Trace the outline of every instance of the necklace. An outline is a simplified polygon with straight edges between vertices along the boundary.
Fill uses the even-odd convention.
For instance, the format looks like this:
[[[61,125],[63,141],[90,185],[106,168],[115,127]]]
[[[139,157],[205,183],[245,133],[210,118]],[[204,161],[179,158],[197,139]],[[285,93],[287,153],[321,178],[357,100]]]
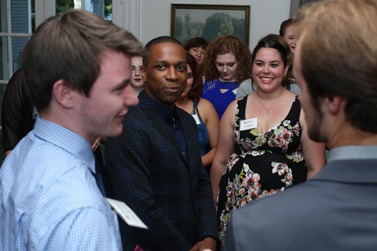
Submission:
[[[268,108],[265,106],[264,106],[259,97],[258,92],[256,92],[256,96],[260,104],[266,109],[266,113],[264,113],[268,116],[270,115],[269,110],[276,105],[276,104],[280,99],[283,94],[284,90],[283,88],[280,95],[281,96],[279,96],[273,104],[273,105]]]

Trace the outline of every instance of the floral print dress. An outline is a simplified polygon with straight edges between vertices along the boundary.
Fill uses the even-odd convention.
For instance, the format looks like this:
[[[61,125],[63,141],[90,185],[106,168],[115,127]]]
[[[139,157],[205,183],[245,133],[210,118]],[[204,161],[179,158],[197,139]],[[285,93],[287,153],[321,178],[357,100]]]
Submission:
[[[273,127],[263,134],[256,129],[251,129],[240,131],[240,121],[245,120],[245,110],[247,101],[246,97],[238,101],[235,118],[235,127],[234,134],[235,146],[234,151],[228,160],[226,168],[222,176],[219,187],[219,194],[217,200],[217,212],[219,227],[219,235],[222,247],[225,238],[226,230],[232,210],[243,206],[261,198],[274,194],[294,185],[306,180],[307,169],[306,169],[300,142],[301,129],[299,121],[301,106],[298,97],[295,98],[287,116],[280,124]]]

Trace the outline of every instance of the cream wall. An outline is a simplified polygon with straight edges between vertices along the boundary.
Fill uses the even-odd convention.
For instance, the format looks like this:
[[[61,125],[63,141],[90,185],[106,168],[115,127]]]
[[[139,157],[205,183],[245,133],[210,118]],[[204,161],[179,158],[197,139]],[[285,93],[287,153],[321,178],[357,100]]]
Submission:
[[[290,6],[291,0],[234,0],[230,1],[220,0],[193,0],[189,1],[179,0],[140,0],[139,38],[142,43],[145,44],[150,40],[155,37],[163,35],[170,35],[170,17],[171,5],[172,3],[183,4],[221,4],[244,5],[250,5],[250,27],[249,48],[252,50],[255,46],[258,40],[263,36],[270,33],[278,33],[280,23],[289,17]]]

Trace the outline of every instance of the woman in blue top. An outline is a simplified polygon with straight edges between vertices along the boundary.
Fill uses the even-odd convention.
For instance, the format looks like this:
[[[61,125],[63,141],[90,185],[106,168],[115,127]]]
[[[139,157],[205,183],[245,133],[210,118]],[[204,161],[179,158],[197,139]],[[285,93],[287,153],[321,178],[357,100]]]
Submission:
[[[251,54],[247,46],[236,37],[231,35],[227,35],[215,39],[207,47],[203,65],[203,73],[205,81],[202,92],[202,97],[210,101],[214,106],[220,119],[229,104],[235,99],[239,84],[251,76],[252,63],[251,60]]]
[[[188,73],[187,85],[180,98],[176,103],[177,106],[182,109],[191,114],[195,120],[198,127],[200,146],[200,150],[203,164],[208,174],[213,160],[217,144],[217,140],[219,124],[219,120],[214,107],[209,101],[200,97],[201,91],[203,86],[201,77],[199,73],[195,59],[188,53],[186,52]]]

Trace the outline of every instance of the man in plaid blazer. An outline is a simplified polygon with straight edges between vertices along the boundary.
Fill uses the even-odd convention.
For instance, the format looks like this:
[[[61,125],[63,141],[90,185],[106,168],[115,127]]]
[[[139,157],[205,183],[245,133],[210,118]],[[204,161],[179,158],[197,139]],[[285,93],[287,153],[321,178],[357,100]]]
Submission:
[[[149,229],[145,230],[130,227],[120,222],[124,250],[132,250],[138,245],[145,250],[201,250],[206,248],[215,250],[217,235],[217,228],[214,202],[211,195],[211,187],[209,179],[202,165],[199,149],[197,126],[192,116],[174,105],[184,90],[187,80],[186,56],[182,45],[176,40],[170,37],[158,37],[149,42],[146,46],[147,52],[143,59],[144,63],[143,77],[146,82],[145,91],[140,92],[138,105],[130,109],[123,122],[123,132],[118,138],[109,138],[106,143],[107,168],[115,199],[123,201],[134,210]]]

